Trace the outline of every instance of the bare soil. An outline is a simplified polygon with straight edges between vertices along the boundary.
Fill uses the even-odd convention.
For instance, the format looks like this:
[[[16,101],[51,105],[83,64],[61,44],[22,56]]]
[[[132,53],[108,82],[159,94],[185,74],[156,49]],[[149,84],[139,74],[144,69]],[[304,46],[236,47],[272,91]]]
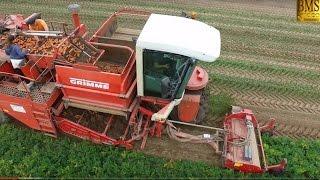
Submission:
[[[264,0],[266,1],[260,0],[240,0],[242,1],[236,0],[218,0],[214,1],[210,0],[199,0],[195,1],[187,0],[164,0],[160,2],[163,3],[174,3],[182,5],[184,5],[192,7],[202,7],[223,8],[229,10],[241,10],[252,11],[274,14],[285,16],[295,16],[296,10],[296,1],[292,0]],[[146,0],[141,0],[144,1]]]
[[[148,138],[146,146],[142,151],[146,154],[152,155],[174,160],[182,160],[182,159],[194,161],[201,161],[206,163],[210,165],[218,166],[222,166],[222,159],[220,154],[216,154],[214,149],[210,146],[206,144],[202,144],[182,143],[172,139],[170,139],[165,130],[161,138],[153,137]],[[195,135],[208,134],[212,134],[216,131],[186,126],[180,125],[175,126],[179,128],[184,132],[189,133]],[[222,124],[223,118],[217,119],[209,119],[204,121],[203,124],[204,125],[222,128]],[[140,152],[140,143],[135,144],[135,149]]]
[[[107,120],[108,116],[107,114],[96,112],[88,110],[85,110],[77,108],[69,107],[69,108],[64,110],[62,114],[63,116],[64,117],[74,122],[89,128],[98,132],[103,132],[104,128],[106,125]]]
[[[160,138],[154,137],[148,138],[147,143],[145,149],[140,150],[140,143],[135,144],[135,148],[137,151],[141,151],[146,154],[165,158],[175,160],[181,160],[202,161],[208,164],[217,166],[221,166],[221,156],[215,153],[215,151],[208,145],[204,144],[200,144],[182,143],[171,139],[166,135],[164,135]]]
[[[176,160],[180,160],[185,159],[193,161],[202,161],[211,165],[220,166],[221,164],[221,156],[215,153],[214,149],[210,146],[206,144],[200,144],[182,143],[171,139],[167,136],[165,131],[161,138],[153,137],[149,137],[147,141],[146,147],[142,150],[140,149],[141,141],[136,141],[134,148],[137,151],[141,151],[146,154],[162,157],[169,159]],[[99,132],[103,132],[107,124],[110,115],[103,113],[80,109],[78,108],[70,107],[64,110],[62,114],[64,118],[66,118],[72,121],[95,131]],[[127,124],[125,119],[119,116],[115,116],[112,125],[107,133],[107,135],[117,139],[123,134]],[[206,130],[191,128],[192,127],[179,126],[186,132],[195,134],[214,133]],[[206,125],[214,125],[221,124],[221,119],[216,121],[205,121]]]
[[[252,109],[258,120],[260,125],[264,125],[270,118],[276,118],[276,129],[275,134],[295,138],[306,138],[313,139],[320,138],[320,120],[319,116],[320,112],[320,103],[318,99],[311,100],[301,98],[293,96],[287,96],[271,94],[266,94],[262,92],[258,92],[257,90],[247,90],[246,92],[242,92],[235,89],[228,87],[218,86],[213,86],[213,92],[217,93],[221,91],[225,92],[231,95],[235,99],[237,103],[236,105],[243,106],[241,107]]]
[[[105,129],[107,125],[109,119],[111,115],[109,114],[98,112],[87,110],[72,107],[68,107],[70,108],[64,110],[62,114],[64,118],[68,119],[72,121],[88,128],[92,130],[96,131],[100,133],[104,132]],[[111,137],[116,139],[120,137],[124,132],[127,124],[125,118],[118,116],[113,115],[113,121],[111,126],[109,129],[106,134]]]
[[[287,136],[293,138],[299,138],[316,139],[320,138],[320,126],[319,115],[301,112],[296,112],[277,109],[273,109],[261,107],[253,106],[247,106],[248,108],[253,109],[260,123],[260,125],[264,125],[270,118],[275,118],[277,123],[276,124],[275,135],[282,136]]]

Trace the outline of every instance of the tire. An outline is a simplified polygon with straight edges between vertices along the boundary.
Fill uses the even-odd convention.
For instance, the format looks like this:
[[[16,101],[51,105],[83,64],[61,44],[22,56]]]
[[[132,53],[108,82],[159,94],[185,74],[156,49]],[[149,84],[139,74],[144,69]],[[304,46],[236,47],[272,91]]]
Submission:
[[[0,124],[2,124],[7,123],[10,119],[6,116],[4,112],[0,111]]]
[[[195,120],[196,125],[197,124],[200,124],[205,121],[206,117],[206,116],[209,112],[209,103],[208,105],[209,97],[209,92],[205,89],[203,89],[201,93],[199,109],[197,116]]]
[[[209,98],[209,92],[204,89],[197,91],[197,93],[201,94],[199,108],[199,110],[196,117],[194,121],[191,121],[191,123],[200,124],[205,121],[207,115],[209,111],[209,106],[208,102]],[[178,116],[178,106],[176,106],[173,110],[170,115],[170,118],[181,121]]]

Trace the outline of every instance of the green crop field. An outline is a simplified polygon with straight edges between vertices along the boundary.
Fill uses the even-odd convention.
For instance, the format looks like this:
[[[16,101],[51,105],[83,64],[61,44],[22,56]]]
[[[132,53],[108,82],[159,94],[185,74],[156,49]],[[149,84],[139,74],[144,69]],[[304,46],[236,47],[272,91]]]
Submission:
[[[269,174],[257,175],[242,174],[203,163],[184,160],[176,161],[124,150],[123,149],[100,145],[94,145],[89,142],[63,137],[56,139],[38,134],[25,128],[10,124],[4,124],[0,129],[0,154],[0,176],[7,176],[34,177],[111,177],[169,178],[194,178],[198,177],[235,178],[267,178],[302,177],[315,178],[319,176],[319,164],[320,160],[319,153],[320,140],[294,140],[283,137],[272,138],[264,136],[266,153],[269,158],[270,163],[277,163],[284,157],[288,158],[289,165],[286,171],[281,175],[274,176]]]
[[[276,137],[264,137],[266,153],[271,163],[275,163],[283,158],[288,158],[288,167],[284,175],[274,177],[298,177],[315,178],[320,176],[320,147],[320,56],[319,52],[320,44],[319,24],[305,23],[296,22],[296,1],[282,0],[266,3],[258,1],[211,1],[199,0],[157,1],[137,0],[133,1],[119,0],[82,0],[77,2],[81,5],[80,13],[82,22],[88,26],[91,35],[102,23],[106,18],[118,9],[124,7],[135,8],[163,14],[180,15],[182,11],[189,12],[193,11],[197,12],[199,20],[215,27],[220,31],[222,40],[222,49],[220,58],[214,63],[199,63],[208,71],[210,78],[209,90],[212,96],[217,97],[225,96],[228,102],[251,109],[256,113],[260,125],[264,125],[269,118],[273,117],[277,119]],[[65,137],[55,140],[25,129],[8,124],[0,127],[1,142],[0,151],[0,176],[23,176],[106,177],[155,177],[159,178],[172,177],[258,177],[233,172],[225,169],[221,169],[200,158],[199,162],[189,161],[187,156],[175,158],[158,153],[161,157],[136,152],[130,152],[108,147],[94,145]],[[0,0],[1,14],[14,14],[19,13],[26,16],[34,12],[42,12],[42,18],[48,21],[53,20],[71,23],[71,16],[67,9],[68,5],[77,1],[61,0]],[[207,118],[211,126],[217,115],[211,113],[212,118]],[[212,110],[222,115],[224,111],[212,106]],[[133,22],[127,26],[138,25]],[[269,174],[261,177],[270,177]],[[222,104],[218,102],[213,104]]]

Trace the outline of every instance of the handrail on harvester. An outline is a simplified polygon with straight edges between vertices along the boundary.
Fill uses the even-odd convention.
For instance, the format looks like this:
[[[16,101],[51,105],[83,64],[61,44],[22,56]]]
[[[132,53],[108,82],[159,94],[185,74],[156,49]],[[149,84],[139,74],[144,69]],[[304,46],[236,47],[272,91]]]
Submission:
[[[32,72],[33,68],[34,70],[36,66],[40,61],[40,60],[44,58],[44,56],[42,56],[30,67],[29,71],[31,75],[32,73],[32,75],[36,82],[37,80],[40,76],[41,74],[37,77],[34,77],[33,73]]]
[[[46,67],[39,75],[39,76],[35,78],[32,72],[34,71],[31,71],[37,67],[36,65],[41,62],[42,59],[46,57],[45,56],[41,56],[31,67],[29,71],[30,71],[30,74],[32,74],[34,78],[34,81],[40,81],[40,78],[44,76],[44,75],[50,67],[51,66]],[[54,76],[53,76],[51,72],[51,78],[49,78],[49,80],[47,82],[51,80]]]

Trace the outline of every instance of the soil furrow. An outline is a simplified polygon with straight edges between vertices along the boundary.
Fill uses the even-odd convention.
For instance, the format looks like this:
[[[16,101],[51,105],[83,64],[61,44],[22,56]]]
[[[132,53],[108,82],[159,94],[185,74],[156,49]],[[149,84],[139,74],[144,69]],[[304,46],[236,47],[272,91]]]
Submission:
[[[267,117],[265,116],[270,117],[270,116],[276,118],[276,127],[274,133],[277,136],[285,136],[296,139],[299,138],[316,139],[320,138],[320,128],[319,130],[320,125],[320,121],[312,119],[313,115],[293,112],[285,112],[281,110],[279,110],[271,112],[270,113],[268,109],[264,109],[268,111],[260,112],[260,110],[263,108],[259,107],[255,107],[251,106],[252,110],[258,111],[259,109],[259,114],[257,116],[260,125],[262,125],[266,123],[268,119],[264,118]],[[310,119],[303,119],[303,117],[308,117],[308,115]],[[290,117],[290,120],[285,118]],[[289,116],[287,115],[290,114]]]
[[[303,77],[297,76],[293,76],[289,77],[284,75],[279,75],[272,73],[268,72],[250,71],[250,69],[246,70],[238,69],[230,67],[226,67],[218,66],[220,67],[216,67],[210,68],[210,73],[217,74],[221,74],[233,77],[238,77],[251,79],[259,81],[266,81],[282,83],[287,84],[293,83],[293,84],[312,87],[320,90],[320,84],[315,80],[309,80]]]
[[[305,70],[317,72],[320,72],[320,64],[318,63],[313,63],[311,62],[309,63],[305,61],[294,61],[286,59],[276,58],[275,58],[268,56],[259,56],[248,54],[232,52],[226,52],[224,53],[219,57],[225,60],[236,61],[243,61],[268,65],[274,65],[287,68],[292,68],[302,71],[300,70]]]
[[[242,92],[243,91],[238,91],[229,87],[217,86],[213,85],[211,92],[213,94],[217,94],[220,92],[226,93],[230,95],[235,98],[236,102],[237,102],[244,105],[252,105],[264,107],[268,107],[277,109],[302,112],[313,114],[320,114],[320,102],[312,102],[308,101],[308,100],[291,97],[291,100],[285,97],[286,96],[275,95],[271,95],[252,91],[253,90]],[[310,104],[312,103],[317,103],[315,104]]]
[[[230,51],[247,54],[253,54],[257,55],[274,57],[279,58],[290,58],[296,60],[302,60],[312,62],[319,62],[320,60],[320,55],[316,54],[312,54],[303,52],[304,51],[298,52],[294,51],[290,51],[277,48],[265,47],[261,47],[243,44],[239,44],[239,43],[232,40],[224,40],[222,47],[225,50]]]

